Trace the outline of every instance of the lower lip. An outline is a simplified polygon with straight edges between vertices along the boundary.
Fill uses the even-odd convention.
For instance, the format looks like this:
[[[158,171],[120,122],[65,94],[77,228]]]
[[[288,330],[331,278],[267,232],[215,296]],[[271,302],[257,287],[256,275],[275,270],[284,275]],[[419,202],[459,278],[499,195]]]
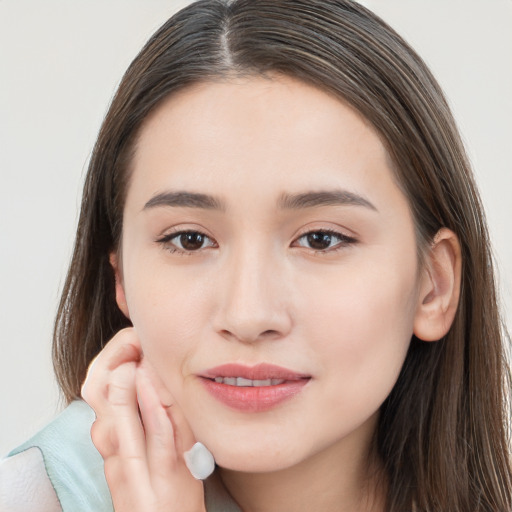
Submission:
[[[242,387],[218,383],[213,380],[205,378],[200,378],[206,388],[217,400],[234,409],[245,412],[261,412],[269,410],[298,394],[309,381],[311,379],[302,379],[294,381],[287,381],[281,384],[272,386]]]

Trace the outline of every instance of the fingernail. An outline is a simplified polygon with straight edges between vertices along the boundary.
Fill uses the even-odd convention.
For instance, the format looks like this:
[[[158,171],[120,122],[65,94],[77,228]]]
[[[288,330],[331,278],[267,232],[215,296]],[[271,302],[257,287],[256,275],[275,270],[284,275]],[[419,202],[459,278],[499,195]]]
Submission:
[[[184,453],[184,459],[187,466],[193,477],[198,480],[203,480],[212,474],[215,468],[215,461],[210,451],[200,442],[196,442],[191,449]]]

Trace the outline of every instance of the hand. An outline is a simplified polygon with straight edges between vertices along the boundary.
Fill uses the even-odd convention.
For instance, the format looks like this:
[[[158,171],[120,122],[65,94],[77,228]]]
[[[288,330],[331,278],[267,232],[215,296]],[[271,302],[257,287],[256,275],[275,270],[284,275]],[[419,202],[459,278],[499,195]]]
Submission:
[[[178,406],[155,374],[143,359],[140,344],[134,329],[129,327],[117,333],[90,365],[87,377],[82,389],[82,397],[94,410],[97,418],[91,429],[92,441],[105,461],[105,474],[116,512],[205,512],[203,482],[194,479],[185,464],[182,454],[191,448],[195,442],[192,431]]]

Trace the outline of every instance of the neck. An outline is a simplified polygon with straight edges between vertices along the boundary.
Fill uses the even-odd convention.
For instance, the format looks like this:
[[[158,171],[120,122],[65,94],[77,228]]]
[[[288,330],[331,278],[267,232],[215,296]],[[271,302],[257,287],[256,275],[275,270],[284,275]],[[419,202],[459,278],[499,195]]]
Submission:
[[[344,439],[288,468],[264,473],[248,473],[219,468],[219,475],[228,491],[244,512],[281,512],[289,510],[296,512],[319,510],[326,512],[380,512],[384,511],[385,495],[385,487],[380,464],[371,461],[376,457],[369,457],[371,440],[371,436],[363,446],[354,445],[353,440]]]

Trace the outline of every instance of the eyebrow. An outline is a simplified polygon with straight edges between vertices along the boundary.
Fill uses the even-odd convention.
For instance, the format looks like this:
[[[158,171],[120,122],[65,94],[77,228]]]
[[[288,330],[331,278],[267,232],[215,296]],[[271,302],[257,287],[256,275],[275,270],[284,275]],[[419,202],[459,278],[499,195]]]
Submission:
[[[280,210],[297,210],[325,206],[337,206],[341,205],[358,206],[364,207],[374,211],[378,211],[376,207],[367,199],[362,196],[352,192],[344,190],[327,190],[323,191],[312,191],[296,194],[283,193],[279,197],[277,205]],[[143,210],[151,209],[157,207],[175,207],[196,208],[209,210],[226,211],[226,203],[220,198],[207,194],[184,191],[167,191],[153,196],[145,205]]]
[[[280,209],[293,210],[324,206],[348,205],[353,206],[360,206],[368,208],[377,212],[377,208],[367,199],[355,193],[344,190],[330,190],[328,191],[308,192],[296,194],[288,194],[284,193],[279,197],[278,206]]]
[[[151,198],[145,205],[143,209],[145,210],[160,206],[173,207],[183,207],[225,211],[225,205],[223,201],[213,196],[206,194],[182,191],[170,191],[168,192],[160,193]]]

